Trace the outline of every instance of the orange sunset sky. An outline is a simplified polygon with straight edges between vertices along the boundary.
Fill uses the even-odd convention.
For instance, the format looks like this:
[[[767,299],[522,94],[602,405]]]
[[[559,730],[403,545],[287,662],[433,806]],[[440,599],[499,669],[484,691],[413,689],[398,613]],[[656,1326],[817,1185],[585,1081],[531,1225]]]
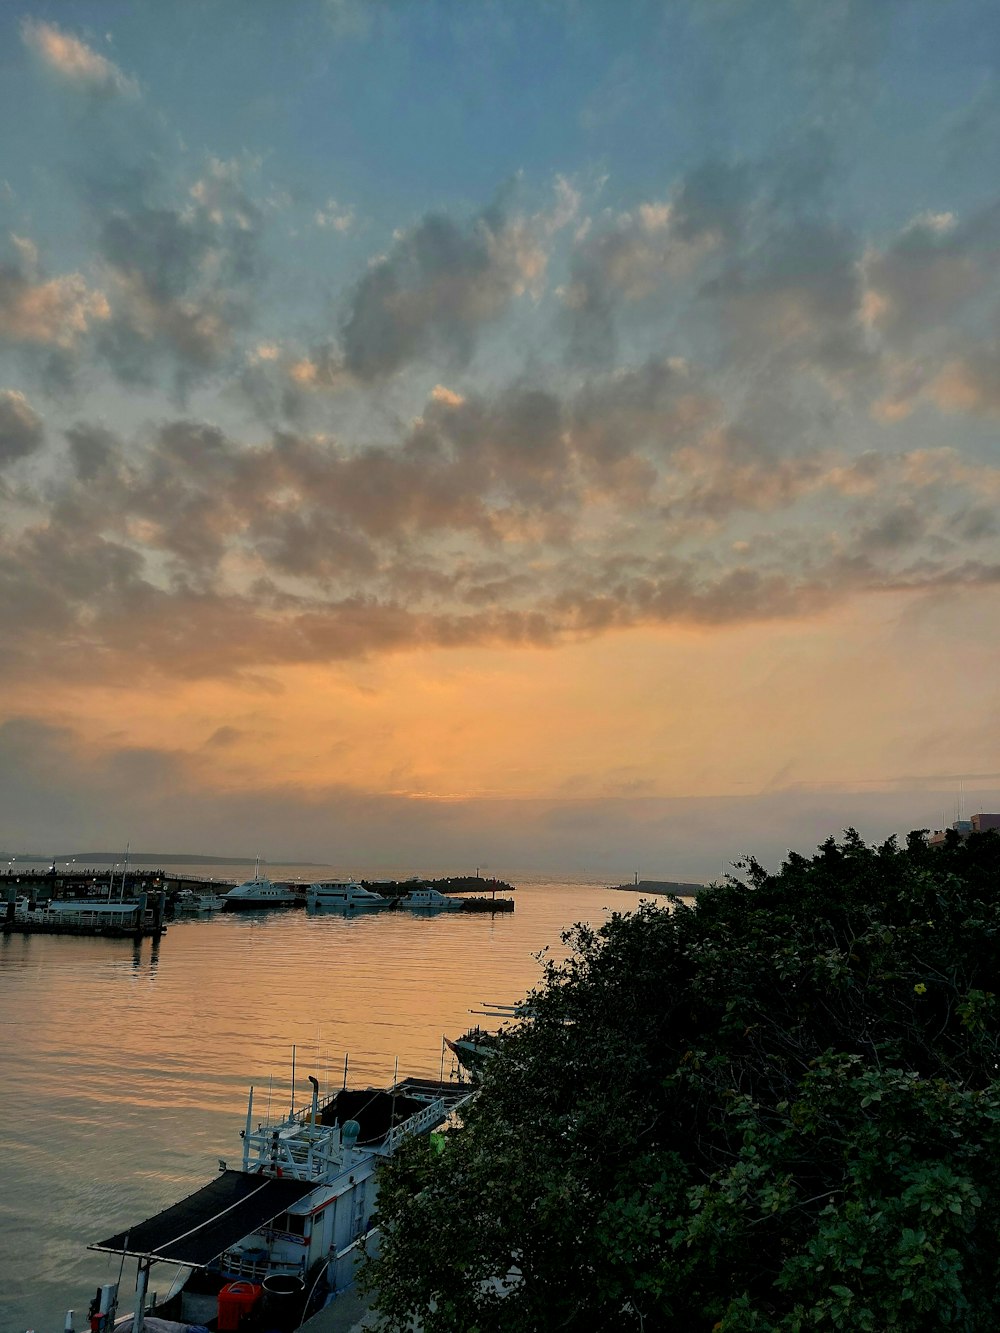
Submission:
[[[0,848],[11,854],[136,849],[326,862],[351,872],[491,869],[710,879],[747,851],[770,863],[852,825],[873,839],[1000,807],[998,715],[1000,200],[990,164],[1000,128],[995,9],[983,1],[638,4],[274,3],[181,7],[70,1],[4,10],[3,123],[18,127],[0,170],[0,773]]]

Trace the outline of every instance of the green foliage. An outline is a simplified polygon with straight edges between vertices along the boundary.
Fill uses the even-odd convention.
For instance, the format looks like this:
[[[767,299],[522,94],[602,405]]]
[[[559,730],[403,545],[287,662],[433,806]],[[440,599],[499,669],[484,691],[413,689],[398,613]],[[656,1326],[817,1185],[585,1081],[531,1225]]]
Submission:
[[[365,1271],[385,1329],[405,1329],[415,1317],[429,1333],[560,1330],[672,1330],[737,1333],[766,1330],[980,1330],[997,1326],[1000,1306],[994,1259],[1000,1224],[1000,1017],[993,988],[1000,973],[1000,839],[991,833],[932,850],[918,834],[871,849],[852,830],[808,859],[793,854],[774,877],[749,860],[736,878],[699,896],[697,909],[649,907],[568,933],[569,959],[549,965],[531,1003],[535,1020],[508,1034],[484,1073],[482,1092],[439,1154],[416,1142],[387,1165],[381,1186],[382,1256]]]

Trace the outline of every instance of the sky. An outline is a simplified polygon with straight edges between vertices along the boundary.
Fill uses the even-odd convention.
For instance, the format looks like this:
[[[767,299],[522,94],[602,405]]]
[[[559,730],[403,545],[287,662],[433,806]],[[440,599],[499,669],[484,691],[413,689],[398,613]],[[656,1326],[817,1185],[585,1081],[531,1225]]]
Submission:
[[[850,826],[874,840],[1000,806],[1000,455],[1000,14],[992,0],[537,0],[189,0],[54,0],[0,8],[0,800],[0,850],[49,853],[124,847],[413,870],[488,868],[712,880],[747,852],[771,865]]]

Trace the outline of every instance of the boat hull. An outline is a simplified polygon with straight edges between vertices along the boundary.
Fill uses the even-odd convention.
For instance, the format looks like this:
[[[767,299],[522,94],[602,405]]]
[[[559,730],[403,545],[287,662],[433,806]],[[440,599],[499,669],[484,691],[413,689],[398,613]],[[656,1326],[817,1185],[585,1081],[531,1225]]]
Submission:
[[[297,897],[286,899],[239,899],[225,898],[221,910],[229,912],[254,912],[301,907],[305,906],[305,900]]]

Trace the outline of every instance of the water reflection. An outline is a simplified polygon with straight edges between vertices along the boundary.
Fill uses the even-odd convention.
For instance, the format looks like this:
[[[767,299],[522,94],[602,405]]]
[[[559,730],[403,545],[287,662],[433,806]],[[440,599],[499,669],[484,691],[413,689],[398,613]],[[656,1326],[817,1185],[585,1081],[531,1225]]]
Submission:
[[[145,957],[146,951],[145,942],[141,940],[134,941],[132,948],[132,968],[134,973],[144,972],[151,976],[155,975],[159,961],[161,938],[151,938],[149,941],[148,958]]]
[[[440,1076],[443,1038],[463,1032],[484,999],[515,1001],[540,979],[535,955],[574,920],[603,921],[602,908],[622,897],[593,887],[520,888],[514,914],[273,912],[176,919],[161,941],[132,942],[55,936],[4,935],[0,952],[0,1008],[5,1020],[5,1041],[0,1047],[1,1110],[9,1133],[0,1206],[0,1253],[4,1254],[3,1328],[61,1328],[64,1314],[110,1275],[106,1262],[84,1246],[138,1216],[148,1216],[211,1176],[218,1157],[234,1157],[249,1083],[278,1105],[289,1098],[291,1047],[296,1046],[299,1077],[312,1072],[326,1091],[342,1086],[346,1061],[351,1086],[387,1086],[397,1060],[401,1074]]]

